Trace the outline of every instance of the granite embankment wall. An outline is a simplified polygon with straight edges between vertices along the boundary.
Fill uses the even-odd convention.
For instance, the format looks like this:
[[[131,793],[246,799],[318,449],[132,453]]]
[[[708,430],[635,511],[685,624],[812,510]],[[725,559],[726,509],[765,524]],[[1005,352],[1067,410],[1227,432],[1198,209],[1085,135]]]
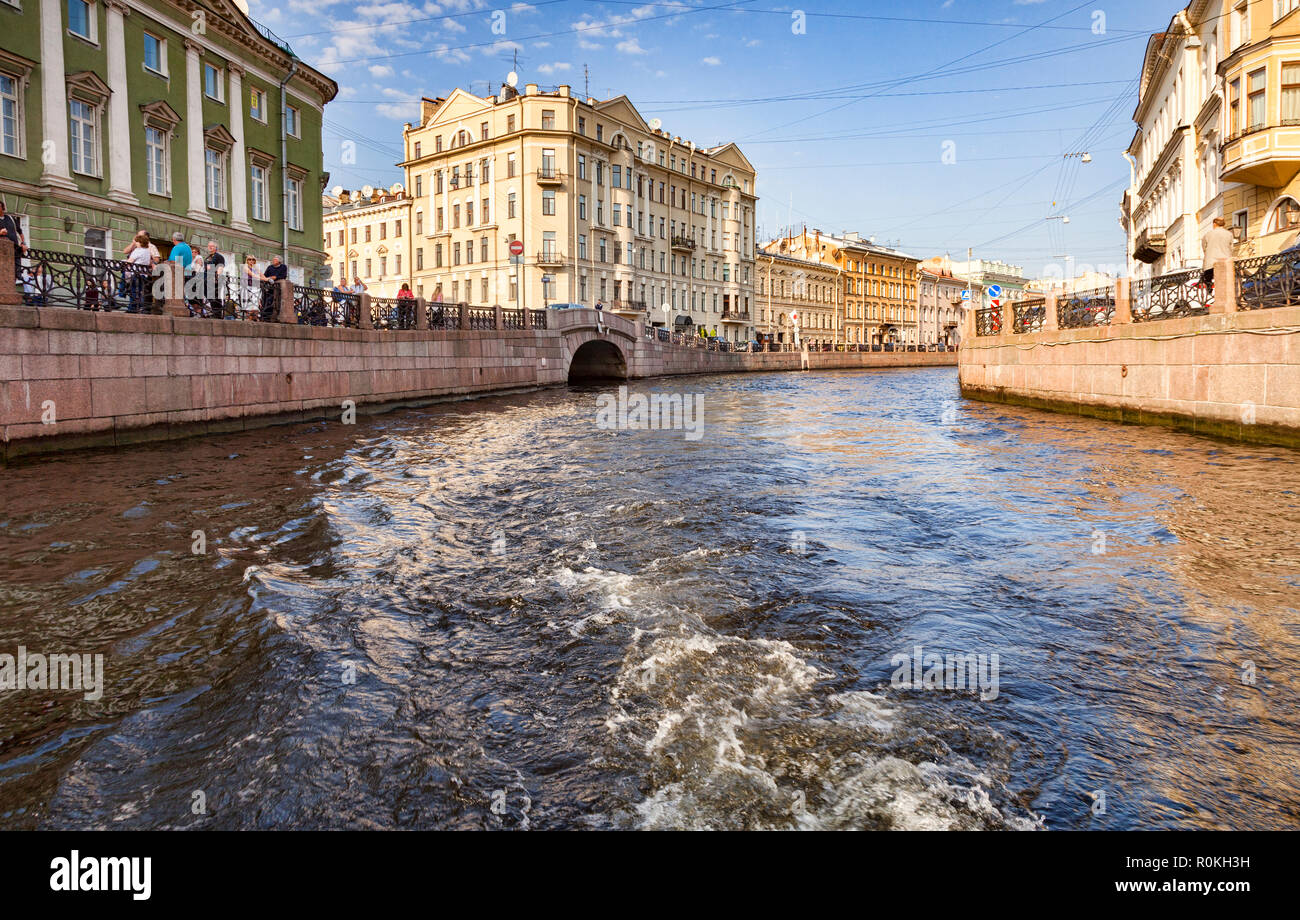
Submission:
[[[1094,323],[1085,328],[1060,328],[1079,304],[1047,298],[1038,331],[1014,333],[1012,317],[982,317],[984,334],[977,334],[974,312],[968,318],[959,361],[960,388],[965,397],[1087,415],[1115,421],[1160,425],[1235,440],[1300,447],[1300,306],[1238,310],[1233,282],[1216,284],[1219,296],[1204,314],[1152,320],[1141,300],[1130,297],[1128,281],[1121,281],[1114,295],[1114,310],[1108,322]],[[1217,277],[1231,279],[1232,267],[1220,262]],[[1187,296],[1179,293],[1167,301],[1176,304]]]
[[[57,307],[0,306],[0,418],[4,460],[56,450],[113,446],[339,416],[347,399],[362,413],[435,400],[564,384],[575,362],[630,378],[694,374],[844,368],[878,368],[956,364],[956,353],[799,353],[729,354],[660,342],[638,334],[638,327],[622,319],[583,310],[551,311],[547,329],[380,331],[210,320],[185,316],[101,313]]]

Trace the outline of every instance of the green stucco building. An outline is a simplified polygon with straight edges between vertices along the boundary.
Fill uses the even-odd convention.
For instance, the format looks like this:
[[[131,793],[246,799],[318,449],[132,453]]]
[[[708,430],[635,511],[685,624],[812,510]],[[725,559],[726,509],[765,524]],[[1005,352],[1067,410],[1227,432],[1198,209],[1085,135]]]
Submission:
[[[0,191],[11,213],[19,215],[30,246],[116,259],[138,229],[145,229],[165,253],[177,229],[190,241],[216,239],[229,264],[253,254],[260,262],[285,252],[292,277],[312,276],[323,262],[321,194],[327,180],[322,157],[322,109],[338,92],[335,82],[296,59],[288,45],[248,18],[239,0],[0,0]]]

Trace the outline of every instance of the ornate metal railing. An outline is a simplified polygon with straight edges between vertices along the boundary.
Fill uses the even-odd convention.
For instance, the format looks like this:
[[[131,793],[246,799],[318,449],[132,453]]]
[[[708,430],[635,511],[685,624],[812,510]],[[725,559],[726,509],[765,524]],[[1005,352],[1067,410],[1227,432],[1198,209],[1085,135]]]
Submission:
[[[440,302],[432,302],[427,305],[429,328],[434,330],[459,329],[459,311],[456,305],[450,305]]]
[[[988,336],[1001,334],[1002,328],[1002,308],[981,308],[976,310],[975,318],[976,322],[976,332],[978,336]]]
[[[1186,270],[1134,282],[1130,287],[1132,316],[1133,322],[1144,322],[1206,314],[1213,299],[1212,288],[1207,284],[1202,283],[1202,272],[1198,270]]]
[[[24,303],[35,306],[57,306],[99,311],[124,309],[130,312],[161,312],[161,298],[155,298],[154,272],[151,266],[136,265],[123,261],[29,248],[26,254],[29,263],[18,280],[22,287]]]
[[[360,315],[360,295],[326,290],[294,284],[293,288],[294,294],[294,309],[300,324],[318,326],[358,328]]]
[[[1028,299],[1010,306],[1013,311],[1013,332],[1018,333],[1034,332],[1041,329],[1046,322],[1046,302],[1044,298]]]
[[[1115,291],[1111,286],[1085,291],[1077,291],[1061,299],[1057,305],[1058,327],[1062,329],[1079,328],[1087,328],[1099,325],[1109,325],[1113,318],[1116,306]]]
[[[1237,310],[1253,310],[1300,305],[1300,251],[1290,250],[1270,256],[1236,261]]]
[[[504,329],[517,330],[521,330],[525,327],[524,311],[521,309],[511,309],[502,311],[502,325]]]
[[[468,325],[471,330],[490,330],[495,328],[495,318],[494,311],[490,309],[470,309],[468,312]]]
[[[548,328],[547,321],[547,317],[548,311],[544,309],[540,310],[535,309],[531,311],[533,328],[544,329]]]
[[[395,331],[414,329],[416,324],[416,300],[412,297],[408,298],[398,297],[392,298],[370,297],[372,323],[375,329]]]

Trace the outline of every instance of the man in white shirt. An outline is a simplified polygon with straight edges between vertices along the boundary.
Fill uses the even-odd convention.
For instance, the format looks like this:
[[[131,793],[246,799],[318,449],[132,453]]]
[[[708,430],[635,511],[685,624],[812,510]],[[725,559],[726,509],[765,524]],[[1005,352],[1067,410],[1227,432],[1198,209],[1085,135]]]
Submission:
[[[1213,290],[1214,270],[1218,261],[1233,261],[1234,236],[1226,227],[1226,222],[1221,216],[1214,219],[1212,228],[1205,236],[1202,242],[1203,254],[1203,269],[1201,281]]]

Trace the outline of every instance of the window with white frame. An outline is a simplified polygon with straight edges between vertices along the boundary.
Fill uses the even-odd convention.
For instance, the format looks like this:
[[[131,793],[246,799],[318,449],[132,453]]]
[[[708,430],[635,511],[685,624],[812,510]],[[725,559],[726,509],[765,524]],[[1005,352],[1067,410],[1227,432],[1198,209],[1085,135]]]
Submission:
[[[208,147],[205,151],[205,180],[207,207],[216,210],[225,210],[226,206],[225,173],[225,153]]]
[[[265,124],[267,120],[267,99],[265,91],[255,87],[250,88],[250,116],[256,120]]]
[[[1275,0],[1274,5],[1274,21],[1279,20],[1300,6],[1300,0]]]
[[[77,98],[69,101],[70,121],[70,131],[69,138],[71,166],[73,171],[87,176],[97,176],[99,159],[98,144],[98,108]]]
[[[22,157],[24,134],[22,99],[22,80],[14,74],[0,71],[0,153],[16,157]]]
[[[250,211],[252,219],[260,221],[269,221],[269,213],[268,195],[270,170],[267,164],[259,162],[253,162],[249,165],[251,206]]]
[[[143,35],[143,65],[145,69],[161,76],[166,76],[167,72],[166,65],[166,40],[146,32]]]
[[[165,196],[169,194],[168,163],[169,133],[157,127],[146,125],[145,131],[146,174],[148,193],[155,195]]]
[[[288,135],[296,138],[300,137],[300,115],[299,111],[295,106],[286,106],[286,113],[285,130]]]
[[[223,74],[222,69],[204,62],[203,69],[203,78],[204,94],[209,98],[218,102],[224,102],[224,95],[222,78]]]
[[[97,28],[96,3],[92,0],[67,0],[68,24],[68,31],[72,34],[91,42],[97,42]]]
[[[110,251],[109,230],[97,228],[87,228],[83,236],[83,250],[85,255],[90,258],[105,259],[110,258]]]
[[[303,228],[303,217],[302,206],[304,181],[299,178],[291,178],[288,182],[288,196],[289,228],[300,232]]]

